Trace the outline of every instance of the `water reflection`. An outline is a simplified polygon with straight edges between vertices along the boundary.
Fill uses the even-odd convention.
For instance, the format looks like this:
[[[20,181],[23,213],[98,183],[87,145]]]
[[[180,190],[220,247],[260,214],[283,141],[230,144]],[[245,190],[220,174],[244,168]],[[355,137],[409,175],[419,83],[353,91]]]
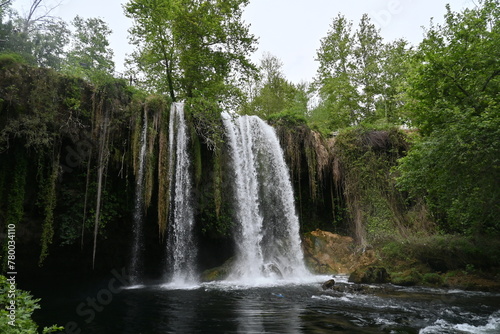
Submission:
[[[237,311],[238,333],[298,333],[302,327],[301,318],[303,308],[292,300],[288,299],[284,293],[270,291],[273,289],[260,289],[251,293],[245,291],[247,296],[238,300],[236,304]]]
[[[155,286],[123,290],[112,297],[113,301],[103,307],[89,323],[75,311],[80,303],[90,297],[96,296],[96,288],[83,288],[76,286],[68,286],[59,290],[60,296],[54,296],[53,289],[50,298],[44,298],[42,308],[37,314],[37,320],[43,320],[41,325],[48,326],[55,323],[64,325],[71,321],[76,321],[82,333],[106,334],[227,333],[419,333],[425,334],[444,333],[500,333],[500,294],[469,292],[454,290],[415,288],[402,288],[387,286],[383,289],[371,289],[370,293],[323,291],[319,284],[288,285],[257,287],[251,287],[231,285],[226,282],[199,286],[188,289],[178,289]]]

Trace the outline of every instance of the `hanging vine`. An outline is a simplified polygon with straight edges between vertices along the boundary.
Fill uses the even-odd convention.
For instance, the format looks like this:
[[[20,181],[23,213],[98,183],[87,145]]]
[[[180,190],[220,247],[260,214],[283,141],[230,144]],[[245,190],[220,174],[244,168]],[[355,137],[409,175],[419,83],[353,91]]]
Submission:
[[[157,210],[158,220],[159,236],[160,240],[163,240],[166,232],[170,201],[170,182],[169,178],[168,145],[168,130],[169,110],[166,108],[160,111],[161,117],[159,121],[159,136],[158,159],[158,199]]]
[[[41,201],[44,211],[44,219],[42,227],[41,244],[41,251],[38,265],[42,266],[45,259],[49,253],[49,247],[53,240],[54,232],[54,210],[56,206],[56,183],[59,172],[60,147],[58,144],[56,149],[54,149],[53,156],[48,173],[48,177],[42,177],[40,184],[41,189],[40,193]]]
[[[15,166],[14,173],[11,179],[10,186],[9,185],[10,190],[7,197],[7,201],[5,225],[5,229],[12,224],[16,226],[21,222],[24,214],[24,205],[26,181],[27,178],[28,162],[27,158],[20,148],[17,148],[15,152]],[[7,243],[5,241],[2,252],[5,255],[7,251]],[[8,263],[4,260],[3,267]],[[2,256],[3,260],[7,258],[6,256]]]
[[[104,172],[106,169],[109,158],[109,147],[108,149],[109,137],[110,119],[111,117],[109,109],[104,107],[104,103],[106,95],[105,89],[99,95],[99,98],[96,93],[93,97],[93,108],[95,127],[94,139],[96,138],[98,147],[97,168],[97,188],[96,203],[93,239],[92,267],[95,268],[95,262],[97,246],[97,238],[99,230],[100,215],[101,211],[103,186],[103,180]]]

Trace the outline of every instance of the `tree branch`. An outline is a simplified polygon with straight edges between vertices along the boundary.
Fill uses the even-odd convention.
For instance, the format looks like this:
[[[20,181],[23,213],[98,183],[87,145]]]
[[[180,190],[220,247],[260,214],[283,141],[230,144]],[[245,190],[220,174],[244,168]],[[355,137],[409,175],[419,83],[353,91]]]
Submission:
[[[500,70],[497,70],[493,72],[488,78],[485,82],[483,86],[481,91],[484,92],[492,79],[499,75],[500,75]]]

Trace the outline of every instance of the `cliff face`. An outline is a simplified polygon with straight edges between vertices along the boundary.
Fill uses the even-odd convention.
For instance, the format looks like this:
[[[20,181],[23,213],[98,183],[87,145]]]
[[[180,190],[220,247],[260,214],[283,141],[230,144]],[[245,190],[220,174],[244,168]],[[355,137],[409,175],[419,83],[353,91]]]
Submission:
[[[93,87],[81,80],[61,75],[50,70],[30,67],[10,62],[2,62],[0,68],[0,215],[3,227],[15,223],[22,265],[30,272],[43,265],[43,271],[58,270],[79,273],[95,270],[104,272],[127,265],[132,235],[135,180],[138,170],[141,136],[146,114],[147,124],[143,196],[145,205],[144,224],[146,273],[153,276],[161,274],[156,264],[164,255],[170,195],[168,175],[168,120],[170,102],[162,97],[155,96],[143,97],[121,80],[114,80],[100,87]],[[380,233],[396,228],[402,231],[413,227],[406,214],[419,208],[415,205],[409,208],[403,204],[404,197],[395,188],[390,169],[406,147],[404,136],[398,131],[351,130],[332,138],[324,138],[305,124],[275,124],[291,174],[302,233],[318,229],[351,235],[357,245],[366,243],[366,233]],[[231,235],[233,226],[231,180],[228,166],[229,160],[219,117],[208,113],[209,108],[201,104],[188,107],[187,120],[190,133],[190,151],[195,192],[193,201],[201,269],[218,266],[233,255],[234,247]],[[333,270],[341,272],[350,268],[345,266]],[[310,237],[305,237],[305,243],[310,243]]]

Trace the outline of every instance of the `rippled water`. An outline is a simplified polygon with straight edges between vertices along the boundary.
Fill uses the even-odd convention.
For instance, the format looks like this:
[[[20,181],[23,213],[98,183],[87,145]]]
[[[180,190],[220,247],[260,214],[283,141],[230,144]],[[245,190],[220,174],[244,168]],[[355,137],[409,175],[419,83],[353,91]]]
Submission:
[[[265,281],[253,282],[254,286],[228,282],[178,287],[171,285],[138,286],[127,289],[115,289],[111,281],[100,282],[91,286],[74,285],[47,292],[42,302],[42,310],[36,312],[36,319],[46,324],[56,323],[67,326],[67,333],[145,334],[170,333],[392,333],[500,333],[500,294],[424,288],[405,288],[388,285],[372,287],[368,293],[323,291],[320,284],[329,277],[315,277],[309,282],[294,283]],[[336,281],[349,287],[344,276],[336,276]]]

